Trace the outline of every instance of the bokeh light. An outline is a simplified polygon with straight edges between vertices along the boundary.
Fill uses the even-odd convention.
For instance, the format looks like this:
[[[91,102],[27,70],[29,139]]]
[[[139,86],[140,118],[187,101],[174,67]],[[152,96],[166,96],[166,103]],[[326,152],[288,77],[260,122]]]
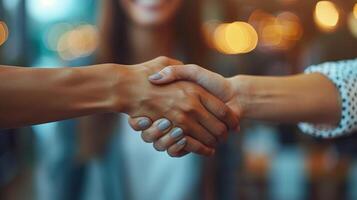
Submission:
[[[46,47],[50,50],[55,51],[57,51],[57,44],[61,36],[65,33],[73,29],[73,26],[71,24],[67,23],[59,23],[50,27],[48,31],[46,32],[44,40],[45,42]]]
[[[357,38],[357,17],[355,17],[354,13],[351,13],[348,18],[347,24],[350,31],[352,35],[356,38]]]
[[[215,29],[213,37],[214,45],[217,50],[222,53],[227,54],[232,54],[235,52],[232,52],[227,43],[225,35],[226,29],[228,25],[228,23],[225,23],[221,24]]]
[[[356,2],[353,8],[353,15],[357,20],[357,4]]]
[[[284,40],[289,41],[295,41],[300,40],[303,34],[303,29],[300,20],[298,16],[291,12],[283,12],[277,15],[277,23],[279,23],[281,25],[283,33]]]
[[[98,32],[96,27],[92,25],[82,25],[75,28],[62,34],[59,39],[57,45],[57,50],[60,57],[65,60],[73,60],[81,57],[85,57],[90,55],[97,49],[98,43]]]
[[[52,21],[61,19],[65,17],[70,13],[72,13],[75,7],[74,5],[75,1],[69,0],[27,0],[26,2],[26,6],[29,11],[30,16],[39,21],[44,22]]]
[[[315,22],[317,25],[322,31],[329,32],[334,31],[337,26],[339,19],[339,12],[336,6],[333,2],[327,1],[319,1],[316,5],[314,13],[314,18]]]
[[[0,46],[5,43],[8,38],[9,33],[8,28],[5,22],[1,21],[0,22]]]
[[[221,24],[215,29],[213,37],[214,45],[216,49],[222,53],[227,54],[239,54],[246,53],[250,52],[256,48],[258,41],[258,36],[254,28],[250,24],[243,22],[235,22],[231,23],[227,23]]]
[[[276,16],[261,10],[255,10],[249,18],[249,23],[253,25],[257,29],[260,40],[260,45],[263,49],[274,50],[286,50],[291,48],[296,45],[297,41],[300,40],[303,34],[303,29],[300,20],[298,16],[291,12],[286,11],[281,13]]]
[[[244,22],[235,22],[228,25],[225,34],[228,46],[234,54],[243,53],[247,53],[255,49],[257,45],[258,41],[258,37],[257,33],[253,27],[249,24]]]

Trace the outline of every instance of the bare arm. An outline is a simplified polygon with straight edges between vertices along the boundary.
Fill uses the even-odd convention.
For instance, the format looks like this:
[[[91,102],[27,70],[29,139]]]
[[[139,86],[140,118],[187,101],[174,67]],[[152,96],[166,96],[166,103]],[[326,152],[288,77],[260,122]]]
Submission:
[[[241,75],[234,77],[229,80],[235,93],[235,99],[242,109],[244,117],[252,119],[265,120],[283,122],[296,123],[301,122],[320,123],[336,125],[340,119],[341,110],[338,90],[330,80],[321,74],[315,73],[313,74],[303,74],[294,76],[278,77],[270,77],[248,76]]]
[[[219,98],[234,110],[235,114],[241,118],[293,123],[302,122],[319,123],[324,124],[337,125],[341,117],[341,108],[339,92],[333,82],[323,75],[318,73],[281,77],[274,77],[252,76],[240,75],[230,78],[225,78],[218,74],[211,72],[196,65],[184,65],[179,66],[170,66],[165,68],[161,71],[149,77],[150,81],[155,84],[166,84],[178,80],[185,80],[194,82],[200,85]],[[156,137],[153,141],[157,144],[166,145],[166,150],[170,155],[181,156],[180,151],[182,148],[178,143],[174,144],[167,142],[166,136],[160,137]],[[155,137],[155,128],[153,125],[151,128],[144,130],[142,134]],[[193,147],[193,145],[188,144],[185,148]],[[131,119],[133,125],[136,119]]]
[[[92,114],[108,112],[112,111],[113,102],[111,96],[113,92],[113,82],[120,79],[124,81],[124,77],[125,72],[116,73],[117,77],[113,76],[113,65],[108,64],[101,66],[92,66],[76,68],[39,69],[33,68],[14,67],[0,66],[0,127],[7,128],[46,122]],[[121,103],[115,102],[120,111]]]
[[[330,80],[324,76],[318,73],[308,74],[303,74],[292,76],[278,77],[254,76],[240,75],[230,78],[225,78],[218,74],[209,71],[194,65],[188,65],[184,66],[170,66],[161,71],[162,78],[157,80],[150,80],[156,84],[161,84],[171,82],[175,80],[187,80],[195,82],[199,84],[224,101],[243,118],[294,123],[304,121],[304,122],[337,124],[340,118],[341,111],[338,90]]]
[[[147,62],[132,66],[126,66],[114,64],[108,64],[77,68],[38,69],[11,67],[0,67],[0,128],[8,128],[46,122],[100,113],[121,112],[126,113],[133,117],[143,116],[138,119],[136,128],[151,126],[151,121],[164,117],[168,118],[167,122],[160,124],[161,130],[171,130],[167,123],[180,127],[181,131],[193,138],[198,140],[195,151],[210,156],[214,151],[209,147],[214,147],[218,139],[225,136],[227,132],[227,127],[236,127],[237,120],[230,108],[221,101],[202,88],[192,83],[183,82],[162,86],[156,86],[147,81],[147,76],[162,69],[166,66],[181,63],[165,57],[160,57]],[[146,142],[151,138],[144,138]]]

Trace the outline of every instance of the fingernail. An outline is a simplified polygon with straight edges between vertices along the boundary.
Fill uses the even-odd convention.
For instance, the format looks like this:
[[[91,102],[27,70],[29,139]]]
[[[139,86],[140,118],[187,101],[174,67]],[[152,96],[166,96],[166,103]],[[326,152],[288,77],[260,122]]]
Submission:
[[[187,140],[186,138],[183,138],[176,143],[179,145],[185,146],[184,145],[186,144]]]
[[[145,118],[141,119],[138,121],[138,124],[141,130],[142,129],[143,130],[149,127],[150,126],[150,122],[149,119]]]
[[[172,134],[170,134],[172,138],[178,138],[182,136],[183,134],[183,130],[180,128],[176,128],[170,133]]]
[[[157,126],[160,131],[163,131],[167,129],[171,126],[171,122],[170,121],[166,119],[162,119]]]
[[[171,73],[171,71],[170,67],[168,67],[164,68],[163,71],[162,69],[160,74],[162,74],[167,75]]]
[[[159,80],[164,77],[159,73],[156,73],[150,76],[149,77],[150,80]]]

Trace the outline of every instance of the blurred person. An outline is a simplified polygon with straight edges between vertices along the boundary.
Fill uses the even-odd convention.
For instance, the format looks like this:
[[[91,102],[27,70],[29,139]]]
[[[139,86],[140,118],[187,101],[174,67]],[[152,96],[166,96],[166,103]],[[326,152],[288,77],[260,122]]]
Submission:
[[[170,66],[165,68],[161,71],[149,77],[152,82],[156,84],[164,84],[179,80],[189,80],[202,86],[225,102],[237,113],[243,118],[261,120],[295,123],[303,122],[299,127],[305,132],[319,137],[328,138],[336,137],[351,133],[357,129],[356,109],[357,107],[357,60],[347,60],[338,62],[329,62],[307,68],[306,73],[298,75],[281,77],[263,77],[257,76],[239,75],[229,78],[225,78],[218,74],[213,73],[196,65],[176,66]],[[169,155],[174,156],[182,156],[178,154],[182,148],[178,145],[166,135],[167,132],[158,130],[154,125],[141,134],[150,138],[154,145],[159,146],[161,150],[167,150]],[[135,126],[135,122],[131,123]]]
[[[195,199],[199,195],[200,177],[200,158],[192,155],[179,160],[168,157],[164,154],[158,154],[152,145],[143,143],[138,133],[132,130],[127,121],[127,116],[122,115],[116,120],[116,116],[106,116],[89,117],[82,122],[83,126],[81,139],[88,139],[88,135],[94,136],[90,145],[83,143],[85,148],[83,156],[91,162],[97,157],[107,157],[112,163],[97,162],[91,165],[92,171],[90,176],[94,176],[96,165],[101,167],[101,181],[122,182],[124,186],[121,191],[125,199],[170,199],[174,200]],[[204,63],[206,49],[200,30],[200,7],[201,1],[166,0],[152,1],[110,0],[103,3],[101,26],[103,38],[99,52],[99,60],[106,62],[135,63],[161,55],[178,58],[184,62]],[[116,184],[105,183],[106,191],[101,196],[110,196],[115,200],[114,192],[117,188]],[[180,129],[176,129],[173,135],[181,145],[185,144],[185,140],[178,141],[184,133]],[[161,121],[154,126],[165,129],[171,121],[165,121],[166,127],[160,127]],[[89,188],[83,193],[95,195],[94,190]],[[108,135],[106,141],[100,142],[102,135]],[[105,133],[102,127],[113,127]],[[115,177],[110,180],[102,177]],[[111,170],[104,170],[112,165]],[[121,168],[120,172],[114,168]],[[90,151],[95,148],[97,152]],[[93,182],[99,181],[93,178]],[[105,148],[110,148],[109,152]],[[186,150],[181,153],[186,154]]]

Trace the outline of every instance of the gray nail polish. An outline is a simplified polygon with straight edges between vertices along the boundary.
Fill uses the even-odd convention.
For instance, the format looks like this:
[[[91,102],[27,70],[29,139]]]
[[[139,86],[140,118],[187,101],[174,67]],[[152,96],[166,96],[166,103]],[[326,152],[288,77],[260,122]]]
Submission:
[[[171,137],[174,138],[178,138],[182,136],[183,134],[183,130],[180,128],[175,128],[170,134]]]
[[[161,119],[157,126],[160,131],[163,131],[167,129],[171,126],[171,122],[170,121],[166,119],[162,119],[162,121]]]
[[[183,145],[182,146],[186,144],[187,140],[188,139],[184,138],[180,140],[176,143],[179,145]]]
[[[158,80],[164,77],[159,73],[156,73],[150,76],[149,77],[150,80]]]
[[[143,130],[149,127],[150,125],[150,121],[146,118],[142,118],[144,119],[140,119],[138,122],[138,124],[141,130],[142,129]]]

